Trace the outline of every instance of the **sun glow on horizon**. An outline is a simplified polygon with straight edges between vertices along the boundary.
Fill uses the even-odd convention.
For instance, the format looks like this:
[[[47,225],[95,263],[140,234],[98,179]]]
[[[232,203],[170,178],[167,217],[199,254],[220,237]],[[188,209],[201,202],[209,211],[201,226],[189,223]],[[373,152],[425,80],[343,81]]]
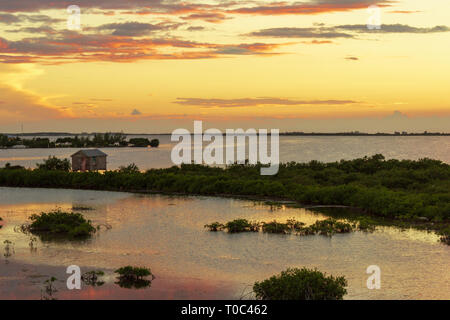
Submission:
[[[450,9],[443,1],[406,0],[394,3],[382,0],[374,1],[380,8],[382,20],[381,30],[367,30],[368,15],[366,1],[356,0],[333,6],[332,1],[287,2],[276,6],[265,0],[266,5],[229,3],[214,1],[174,2],[172,6],[158,1],[151,9],[118,1],[80,1],[81,15],[81,31],[67,30],[68,13],[64,7],[51,9],[51,2],[24,0],[22,6],[0,5],[0,125],[3,131],[17,131],[17,123],[26,123],[27,127],[43,131],[59,130],[64,127],[80,131],[95,130],[95,123],[109,124],[111,130],[143,131],[146,126],[161,132],[194,120],[247,122],[253,128],[263,118],[265,125],[276,124],[282,130],[293,130],[295,119],[309,119],[320,127],[320,120],[348,119],[349,131],[358,119],[385,118],[397,111],[412,119],[424,118],[421,127],[444,130],[450,126],[450,98],[447,93],[450,80],[450,29],[446,22]]]

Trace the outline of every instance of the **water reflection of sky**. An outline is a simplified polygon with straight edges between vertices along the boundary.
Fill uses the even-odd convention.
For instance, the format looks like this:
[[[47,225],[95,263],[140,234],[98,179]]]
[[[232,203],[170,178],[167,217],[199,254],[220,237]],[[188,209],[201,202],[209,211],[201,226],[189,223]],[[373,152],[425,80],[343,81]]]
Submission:
[[[450,248],[437,242],[436,234],[413,230],[403,231],[389,227],[384,227],[373,233],[356,232],[332,237],[314,236],[277,235],[260,233],[228,234],[223,232],[211,233],[202,228],[205,224],[217,221],[224,222],[237,218],[265,221],[295,218],[308,224],[326,217],[321,214],[306,210],[286,207],[272,207],[259,203],[248,201],[207,197],[179,197],[94,191],[0,188],[0,215],[5,221],[0,233],[0,251],[3,252],[3,241],[7,239],[15,242],[15,254],[11,257],[9,266],[17,265],[5,275],[4,259],[1,255],[0,295],[5,297],[27,291],[33,292],[40,286],[29,281],[34,275],[58,273],[64,278],[65,267],[75,263],[84,269],[89,267],[112,271],[119,266],[130,265],[149,266],[156,276],[151,288],[144,291],[120,289],[110,281],[102,288],[92,288],[77,294],[79,298],[100,297],[168,298],[185,296],[195,298],[238,298],[242,291],[255,281],[263,279],[288,267],[302,266],[313,267],[337,275],[345,275],[349,282],[349,298],[386,298],[391,299],[450,298],[448,267],[450,263]],[[14,227],[26,221],[29,215],[58,207],[69,210],[74,205],[90,206],[95,209],[81,212],[95,224],[106,223],[112,226],[111,230],[101,231],[88,241],[80,242],[37,243],[38,250],[34,253],[30,252],[28,236],[14,231]],[[368,290],[365,285],[367,265],[378,264],[382,271],[382,290]],[[60,297],[73,297],[70,293],[62,291]]]

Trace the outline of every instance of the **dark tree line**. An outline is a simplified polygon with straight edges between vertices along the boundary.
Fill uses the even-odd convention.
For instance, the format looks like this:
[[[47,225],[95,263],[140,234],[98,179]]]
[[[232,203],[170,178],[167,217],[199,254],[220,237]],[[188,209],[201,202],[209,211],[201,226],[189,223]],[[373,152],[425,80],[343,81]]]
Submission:
[[[80,136],[57,138],[56,141],[52,141],[48,138],[38,138],[26,139],[18,137],[10,137],[0,134],[0,148],[10,148],[18,145],[22,145],[29,148],[53,148],[62,147],[83,148],[96,147],[94,148],[109,147],[124,147],[128,146],[139,147],[159,147],[159,139],[154,139],[150,140],[146,138],[133,138],[127,141],[125,135],[121,133],[95,133],[93,137],[87,136]]]
[[[142,173],[134,166],[124,167],[117,171],[108,171],[103,174],[93,172],[79,173],[54,170],[12,170],[0,169],[0,185],[18,187],[51,187],[108,190],[143,191],[211,195],[239,195],[276,198],[293,200],[306,205],[343,205],[362,208],[366,212],[374,215],[404,220],[420,218],[439,223],[450,220],[450,165],[432,159],[410,160],[385,160],[382,154],[353,160],[325,163],[314,161],[307,163],[292,163],[281,164],[278,174],[274,176],[260,176],[261,165],[231,165],[225,168],[212,167],[192,164],[164,169],[152,169]]]

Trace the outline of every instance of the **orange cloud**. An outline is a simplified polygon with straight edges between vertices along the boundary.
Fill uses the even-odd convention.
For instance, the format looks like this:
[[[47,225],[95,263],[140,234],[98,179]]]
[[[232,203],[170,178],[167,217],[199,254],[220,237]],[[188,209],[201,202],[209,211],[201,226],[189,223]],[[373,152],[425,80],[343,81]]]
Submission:
[[[46,64],[58,64],[72,62],[106,61],[123,62],[130,62],[139,60],[160,59],[195,59],[214,58],[229,55],[237,55],[266,54],[270,51],[285,44],[278,44],[256,43],[229,45],[190,41],[175,38],[165,39],[138,39],[128,36],[107,35],[99,34],[81,34],[65,31],[54,37],[27,38],[16,41],[10,41],[0,38],[0,62],[11,63],[40,62]]]
[[[231,19],[226,16],[226,15],[222,13],[207,12],[205,13],[195,13],[188,16],[181,17],[181,19],[186,20],[201,20],[212,23],[220,23],[227,19]]]
[[[264,15],[281,15],[302,14],[306,14],[310,15],[317,14],[348,11],[359,9],[365,9],[372,5],[376,4],[380,7],[388,7],[392,1],[384,0],[373,1],[365,0],[346,0],[338,2],[329,0],[327,1],[315,1],[311,3],[297,3],[290,5],[285,2],[276,2],[265,5],[252,7],[245,7],[228,10],[227,13],[241,14]]]

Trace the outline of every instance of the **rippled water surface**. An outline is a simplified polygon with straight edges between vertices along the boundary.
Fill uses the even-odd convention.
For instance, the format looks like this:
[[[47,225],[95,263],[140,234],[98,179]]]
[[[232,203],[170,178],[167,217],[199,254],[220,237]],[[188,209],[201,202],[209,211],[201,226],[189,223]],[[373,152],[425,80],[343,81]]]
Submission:
[[[255,281],[264,279],[289,267],[314,267],[335,275],[345,275],[349,283],[347,299],[450,299],[450,247],[440,244],[435,234],[414,230],[403,231],[390,227],[380,227],[373,233],[356,232],[351,234],[336,235],[331,238],[320,236],[275,235],[259,233],[234,234],[208,232],[203,228],[204,224],[219,221],[223,222],[238,218],[263,221],[276,220],[283,221],[293,217],[308,224],[327,217],[319,213],[298,208],[274,207],[258,202],[208,197],[178,197],[95,191],[0,188],[0,215],[4,220],[0,235],[0,298],[39,298],[43,281],[51,275],[57,276],[58,298],[178,298],[207,299],[240,298]],[[14,227],[24,223],[29,215],[58,207],[68,210],[80,205],[94,208],[82,213],[96,225],[106,223],[112,226],[112,230],[101,230],[92,239],[82,242],[37,242],[37,252],[29,249],[29,236],[14,231]],[[113,269],[126,265],[150,266],[156,277],[150,288],[138,290],[122,289],[114,284]],[[83,286],[82,291],[68,291],[65,287],[65,268],[73,264],[79,265],[83,271],[101,269],[106,271],[106,285],[97,288]],[[366,268],[370,265],[379,265],[382,273],[382,286],[380,290],[369,290],[366,286]],[[4,242],[7,238],[14,243],[14,253],[6,260]]]

